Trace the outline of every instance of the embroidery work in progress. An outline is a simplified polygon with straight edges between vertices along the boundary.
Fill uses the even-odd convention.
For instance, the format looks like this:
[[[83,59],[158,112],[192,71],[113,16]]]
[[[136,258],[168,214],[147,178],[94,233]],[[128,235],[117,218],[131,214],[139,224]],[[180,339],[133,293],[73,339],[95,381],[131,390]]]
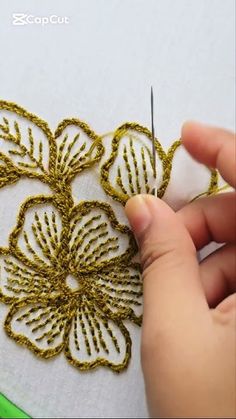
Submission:
[[[133,235],[128,226],[120,224],[111,205],[103,201],[76,201],[72,192],[72,182],[83,172],[98,167],[97,182],[110,197],[124,205],[129,197],[138,193],[150,193],[155,185],[159,197],[163,198],[170,180],[174,154],[182,142],[176,141],[166,154],[158,140],[155,140],[158,173],[154,173],[151,149],[151,132],[137,123],[125,123],[114,132],[109,151],[107,147],[106,135],[99,136],[85,123],[75,118],[62,120],[53,134],[46,122],[13,103],[0,100],[0,188],[15,184],[23,178],[36,179],[49,187],[50,193],[28,197],[20,206],[15,225],[8,238],[8,247],[0,247],[0,301],[10,307],[3,326],[7,335],[18,343],[25,346],[38,356],[47,359],[63,352],[69,363],[81,370],[86,370],[105,365],[118,373],[127,367],[131,356],[131,338],[127,326],[128,322],[141,326],[142,296],[142,284],[139,264],[136,262],[137,246]],[[216,170],[210,170],[209,175],[209,186],[205,194],[216,193],[218,186],[218,179]],[[105,157],[107,149],[110,155]]]

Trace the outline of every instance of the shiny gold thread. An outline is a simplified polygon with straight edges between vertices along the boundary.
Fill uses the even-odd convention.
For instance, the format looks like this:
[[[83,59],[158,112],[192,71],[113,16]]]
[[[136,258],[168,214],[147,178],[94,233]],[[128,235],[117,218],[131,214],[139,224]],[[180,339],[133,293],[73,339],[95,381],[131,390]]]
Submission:
[[[0,188],[13,184],[25,177],[38,180],[48,185],[52,194],[26,198],[20,207],[15,227],[9,236],[8,248],[0,248],[0,301],[10,306],[4,325],[6,333],[18,343],[25,346],[38,356],[45,359],[53,357],[63,351],[69,363],[83,371],[105,365],[118,373],[127,367],[131,356],[131,337],[123,321],[128,321],[141,325],[141,316],[138,311],[142,296],[142,284],[139,265],[131,262],[138,249],[130,228],[119,224],[110,205],[99,201],[84,201],[76,205],[72,197],[71,183],[75,176],[99,162],[104,154],[103,136],[99,136],[85,123],[75,118],[62,120],[53,134],[45,121],[14,103],[0,100],[0,110],[4,111],[4,116],[0,122]],[[147,194],[150,190],[147,165],[152,165],[150,150],[145,144],[141,149],[141,156],[137,155],[135,148],[136,137],[141,134],[151,143],[151,132],[137,123],[125,123],[114,132],[111,155],[100,169],[100,181],[105,191],[114,199],[124,204],[130,196],[140,192],[143,183]],[[155,145],[160,162],[162,175],[158,196],[163,197],[170,179],[174,154],[181,141],[176,141],[166,153],[157,139]],[[112,186],[109,180],[109,173],[118,154],[120,141],[128,133],[129,140],[122,153],[123,165],[117,168],[116,186]],[[217,171],[211,171],[211,179],[207,194],[215,193],[217,189]],[[68,136],[68,129],[73,127],[79,131],[71,140]],[[128,176],[128,185],[122,177],[124,167]],[[126,241],[126,250],[121,250],[121,239]],[[21,124],[23,119],[28,129],[23,131]],[[114,362],[113,355],[122,359]],[[82,133],[87,139],[81,139]],[[85,359],[80,355],[84,351]],[[48,154],[48,161],[43,157]],[[39,140],[39,132],[43,139]],[[72,277],[74,285],[70,283]]]

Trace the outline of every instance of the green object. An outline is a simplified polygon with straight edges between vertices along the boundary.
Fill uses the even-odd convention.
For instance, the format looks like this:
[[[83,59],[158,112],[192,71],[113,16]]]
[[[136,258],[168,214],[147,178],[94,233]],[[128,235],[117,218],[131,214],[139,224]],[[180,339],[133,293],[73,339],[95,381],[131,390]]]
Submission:
[[[30,418],[30,417],[15,405],[4,396],[1,393],[0,396],[0,418],[7,419],[26,418]]]

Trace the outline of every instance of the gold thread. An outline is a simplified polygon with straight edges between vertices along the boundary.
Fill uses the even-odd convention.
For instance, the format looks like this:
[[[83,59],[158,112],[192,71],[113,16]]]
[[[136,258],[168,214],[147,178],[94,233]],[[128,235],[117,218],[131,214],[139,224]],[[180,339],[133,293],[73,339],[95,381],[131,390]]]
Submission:
[[[12,102],[0,101],[0,110],[6,111],[7,115],[0,122],[0,144],[4,140],[9,147],[6,152],[0,151],[0,188],[18,182],[22,177],[35,178],[48,185],[52,195],[40,195],[28,198],[21,204],[15,226],[9,236],[9,246],[0,249],[0,301],[10,306],[4,325],[7,335],[39,356],[45,359],[53,357],[63,351],[69,363],[83,371],[101,366],[108,367],[117,372],[124,370],[128,365],[131,355],[131,340],[129,332],[123,322],[128,320],[140,326],[143,317],[135,312],[141,304],[142,286],[139,264],[132,263],[132,259],[137,252],[137,246],[133,235],[128,227],[119,223],[110,205],[99,201],[83,201],[75,205],[72,194],[71,183],[75,176],[99,162],[104,152],[103,140],[108,134],[99,136],[85,123],[76,118],[64,119],[53,134],[46,122]],[[112,150],[109,158],[102,166],[100,172],[100,181],[106,193],[116,200],[124,204],[131,195],[141,192],[142,176],[146,192],[150,191],[148,168],[149,164],[153,168],[152,156],[147,145],[141,148],[141,166],[135,148],[135,142],[141,134],[151,143],[152,136],[149,130],[136,123],[125,123],[114,132],[112,143]],[[159,141],[155,139],[155,148],[163,169],[157,172],[162,174],[157,196],[163,197],[170,179],[174,154],[181,141],[175,141],[166,154]],[[123,161],[128,177],[128,186],[124,184],[121,165],[117,167],[116,187],[112,186],[109,179],[110,170],[118,154],[120,142],[125,135],[129,138],[128,145],[123,147]],[[121,356],[121,345],[114,332],[112,326],[122,335],[125,342],[125,351],[120,362],[112,362],[109,358],[113,351]],[[218,172],[211,169],[211,180],[206,194],[216,193],[218,189]],[[24,144],[21,123],[16,117],[25,119],[29,124],[26,133],[28,145]],[[74,126],[80,131],[70,141],[66,129]],[[31,234],[25,230],[25,224],[33,210],[34,214],[31,224]],[[34,133],[34,127],[38,128],[45,139],[37,142]],[[80,360],[80,352],[84,343],[88,360]],[[120,251],[120,237],[125,237],[127,245],[124,251]],[[29,332],[29,336],[20,331],[22,321]],[[77,284],[73,290],[69,281],[71,275]],[[48,149],[48,165],[44,161],[45,149]],[[87,140],[81,142],[81,133],[85,134]],[[13,328],[17,325],[19,332]]]
[[[132,181],[130,178],[130,166],[127,162],[127,158],[124,154],[124,159],[128,173],[129,179],[129,184],[131,191],[131,195],[129,195],[124,186],[119,172],[118,171],[117,181],[118,187],[120,185],[121,191],[114,187],[109,180],[110,170],[118,155],[119,147],[121,139],[126,135],[130,135],[130,131],[136,136],[140,134],[144,135],[151,144],[152,136],[151,132],[146,128],[136,123],[125,123],[116,130],[113,137],[112,144],[112,150],[110,156],[106,162],[102,166],[100,172],[100,180],[103,187],[106,193],[116,200],[124,204],[134,192]],[[155,143],[155,148],[160,159],[164,170],[165,159],[166,161],[166,155],[159,141],[156,138]],[[145,163],[143,160],[143,168],[146,186],[146,190],[150,188],[147,186],[148,180],[146,179],[147,175],[145,167]],[[137,177],[137,172],[135,168],[136,173],[136,179]],[[140,190],[138,187],[138,193]],[[163,178],[162,182],[165,180]],[[136,167],[135,162],[134,165]],[[132,156],[132,149],[131,154]]]

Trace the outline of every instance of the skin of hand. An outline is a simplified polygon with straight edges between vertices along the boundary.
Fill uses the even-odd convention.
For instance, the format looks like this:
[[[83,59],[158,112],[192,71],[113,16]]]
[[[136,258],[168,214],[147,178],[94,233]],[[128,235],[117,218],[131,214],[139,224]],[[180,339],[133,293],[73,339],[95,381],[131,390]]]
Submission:
[[[126,213],[139,245],[143,272],[144,300],[141,355],[149,412],[152,417],[225,417],[236,417],[236,223],[236,192],[229,192],[196,200],[175,213],[165,202],[151,195],[138,195],[130,199],[126,205]],[[227,131],[187,121],[182,128],[182,142],[187,151],[199,162],[218,169],[225,181],[235,188],[236,184],[235,135]],[[226,244],[199,263],[196,252],[212,241]]]

